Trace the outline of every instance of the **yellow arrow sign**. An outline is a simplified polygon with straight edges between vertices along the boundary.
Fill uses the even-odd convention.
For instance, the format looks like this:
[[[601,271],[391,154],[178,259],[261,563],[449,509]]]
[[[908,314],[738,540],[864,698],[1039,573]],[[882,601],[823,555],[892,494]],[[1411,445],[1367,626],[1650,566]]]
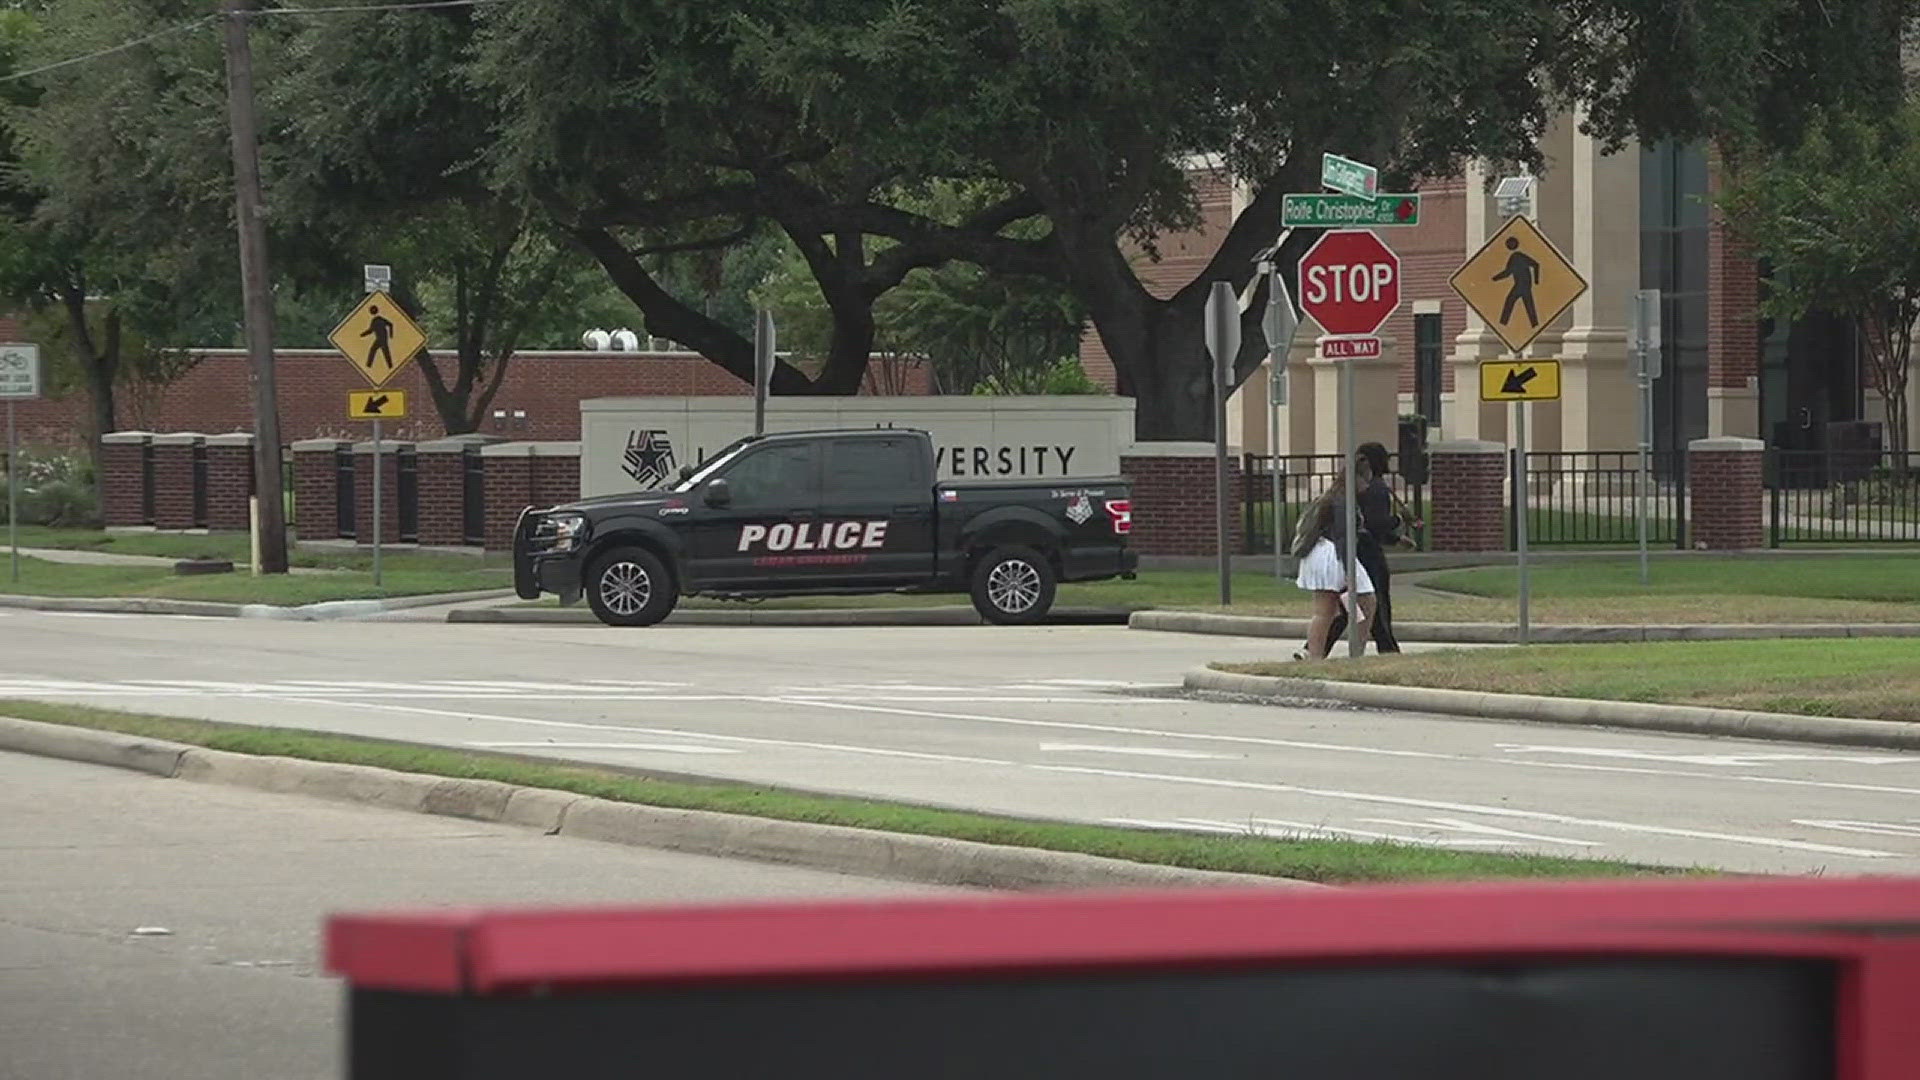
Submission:
[[[427,343],[425,333],[386,292],[375,292],[367,296],[329,335],[330,342],[374,387],[382,386],[408,365]]]
[[[1451,277],[1451,286],[1509,348],[1518,353],[1588,290],[1588,285],[1572,265],[1526,217],[1515,216]]]
[[[373,420],[404,419],[408,415],[406,391],[397,390],[348,391],[348,418],[358,420]]]
[[[1560,400],[1561,394],[1561,373],[1559,360],[1485,361],[1480,364],[1481,400],[1487,402]]]

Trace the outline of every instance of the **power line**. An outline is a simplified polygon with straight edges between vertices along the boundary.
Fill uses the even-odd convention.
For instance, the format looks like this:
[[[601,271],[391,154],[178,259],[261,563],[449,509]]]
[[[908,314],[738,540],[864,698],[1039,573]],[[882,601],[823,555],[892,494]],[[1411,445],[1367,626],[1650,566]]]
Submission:
[[[309,8],[299,7],[288,7],[257,9],[246,14],[251,16],[264,15],[305,15],[438,9],[479,6],[486,4],[510,2],[510,0],[421,0],[420,2],[341,6]]]
[[[419,0],[419,2],[305,8],[289,7],[262,9],[239,13],[244,17],[271,15],[311,15],[446,9],[510,2],[510,0]],[[0,83],[12,82],[77,64],[123,52],[184,31],[208,25],[221,16],[213,15],[189,21],[107,48],[27,70],[0,77]]]
[[[183,31],[200,27],[211,23],[215,16],[205,16],[198,19],[173,26],[143,37],[101,50],[28,70],[0,77],[0,82],[10,82],[125,51]]]

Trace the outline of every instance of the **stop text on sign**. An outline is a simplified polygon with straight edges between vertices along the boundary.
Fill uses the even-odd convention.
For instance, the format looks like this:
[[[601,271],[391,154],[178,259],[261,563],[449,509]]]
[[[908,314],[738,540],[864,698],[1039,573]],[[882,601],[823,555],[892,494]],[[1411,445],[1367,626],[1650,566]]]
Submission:
[[[1368,359],[1377,358],[1382,355],[1382,342],[1378,337],[1331,337],[1322,339],[1320,343],[1322,356],[1327,359]]]
[[[1392,290],[1397,297],[1397,268],[1391,264],[1379,262],[1366,264],[1309,266],[1303,271],[1304,299],[1312,303],[1368,303],[1376,301]]]

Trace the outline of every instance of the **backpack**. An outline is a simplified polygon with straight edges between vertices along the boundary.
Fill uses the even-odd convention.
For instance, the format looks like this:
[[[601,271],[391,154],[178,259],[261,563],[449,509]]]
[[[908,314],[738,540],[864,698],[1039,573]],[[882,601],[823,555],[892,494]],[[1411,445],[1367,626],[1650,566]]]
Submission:
[[[1304,507],[1296,523],[1289,551],[1295,558],[1304,559],[1309,555],[1321,537],[1318,522],[1324,506],[1333,493],[1329,490],[1318,496]]]

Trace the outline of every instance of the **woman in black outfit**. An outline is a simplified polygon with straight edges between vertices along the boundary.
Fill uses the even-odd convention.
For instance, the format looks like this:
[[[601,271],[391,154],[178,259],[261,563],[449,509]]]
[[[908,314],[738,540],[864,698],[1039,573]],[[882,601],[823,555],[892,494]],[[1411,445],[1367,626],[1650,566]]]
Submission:
[[[1361,484],[1356,496],[1362,524],[1356,543],[1356,560],[1364,567],[1374,586],[1376,602],[1370,627],[1377,653],[1397,653],[1401,650],[1393,631],[1390,591],[1390,572],[1385,553],[1387,547],[1403,542],[1399,530],[1403,524],[1395,509],[1395,500],[1385,478],[1388,472],[1388,452],[1382,443],[1368,442],[1356,448],[1356,480]],[[1345,635],[1349,621],[1344,605],[1336,615],[1328,640],[1337,641]],[[1410,528],[1418,523],[1408,522]]]

